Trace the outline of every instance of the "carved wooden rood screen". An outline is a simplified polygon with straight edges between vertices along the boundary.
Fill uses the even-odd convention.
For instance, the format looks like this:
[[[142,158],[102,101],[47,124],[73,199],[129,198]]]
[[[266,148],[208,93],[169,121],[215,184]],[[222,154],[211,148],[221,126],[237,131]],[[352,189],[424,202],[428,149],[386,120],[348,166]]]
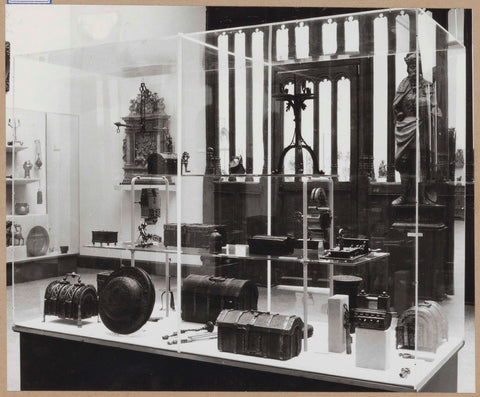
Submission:
[[[387,105],[392,104],[395,93],[397,36],[398,25],[408,36],[400,38],[404,51],[416,51],[416,14],[414,10],[392,10],[388,12],[371,12],[359,15],[343,15],[320,19],[309,19],[299,22],[229,30],[208,38],[209,43],[219,48],[217,54],[207,53],[207,84],[212,87],[212,100],[207,108],[207,128],[208,134],[206,146],[215,148],[215,155],[221,158],[222,170],[228,173],[228,167],[222,166],[239,153],[245,160],[246,174],[267,172],[268,132],[267,124],[268,114],[269,70],[264,61],[269,60],[278,68],[296,62],[308,62],[341,61],[346,58],[371,57],[375,54],[375,43],[374,24],[377,19],[386,20],[385,33],[388,37],[388,47],[386,51],[388,67]],[[360,142],[358,163],[361,172],[369,175],[373,174],[373,126],[364,126],[368,136]],[[394,161],[395,143],[392,110],[387,108],[388,119],[383,138],[387,137],[385,162],[389,181],[394,181]],[[272,171],[277,168],[278,157],[272,159]],[[317,145],[313,144],[313,149],[317,157],[321,156]],[[263,117],[256,116],[258,107],[263,108]],[[278,131],[274,131],[271,139],[277,139]],[[363,99],[372,100],[372,92],[364,94],[371,96]],[[263,130],[263,140],[256,137]],[[255,68],[259,63],[261,72],[256,72]],[[332,162],[337,157],[332,152]]]

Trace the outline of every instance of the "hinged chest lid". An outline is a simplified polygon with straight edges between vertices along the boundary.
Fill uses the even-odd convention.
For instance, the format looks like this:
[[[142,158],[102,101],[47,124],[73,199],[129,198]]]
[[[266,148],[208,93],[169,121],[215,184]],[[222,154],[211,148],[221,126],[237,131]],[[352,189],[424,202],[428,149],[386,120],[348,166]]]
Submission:
[[[303,322],[301,318],[295,315],[289,315],[273,314],[266,312],[261,312],[253,310],[238,310],[226,309],[221,311],[216,322],[218,327],[228,327],[232,328],[256,330],[264,332],[272,332],[282,334],[287,334],[291,335],[297,327],[303,328]]]
[[[233,297],[237,298],[242,295],[246,295],[254,297],[255,301],[258,297],[258,288],[252,281],[230,278],[226,278],[203,275],[199,275],[191,274],[184,279],[182,286],[182,294],[187,293],[210,296],[216,296]]]

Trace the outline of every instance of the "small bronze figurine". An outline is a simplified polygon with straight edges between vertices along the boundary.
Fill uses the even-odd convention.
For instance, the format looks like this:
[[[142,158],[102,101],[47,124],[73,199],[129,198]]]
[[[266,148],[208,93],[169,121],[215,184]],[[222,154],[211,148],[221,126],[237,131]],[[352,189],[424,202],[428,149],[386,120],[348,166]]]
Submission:
[[[24,177],[25,178],[30,178],[30,172],[33,167],[32,162],[31,164],[30,160],[28,160],[24,162],[23,167],[25,172]]]
[[[172,153],[173,151],[173,143],[171,135],[168,134],[166,137],[166,152],[168,153]]]
[[[230,162],[229,167],[229,171],[231,175],[234,174],[245,174],[245,169],[243,165],[243,159],[241,155],[236,155],[238,156],[234,156]],[[230,176],[228,181],[234,181],[236,180],[235,176]]]
[[[22,226],[18,224],[14,224],[15,231],[14,234],[14,245],[24,245],[24,239],[22,233]]]
[[[381,160],[380,165],[379,163],[378,177],[381,178],[385,178],[387,175],[387,169],[386,164],[384,160]]]
[[[12,221],[8,220],[6,222],[6,246],[11,246],[12,244]]]
[[[185,151],[186,152],[183,152],[181,160],[181,163],[184,168],[184,172],[187,173],[191,172],[188,169],[188,162],[190,157],[189,153]]]

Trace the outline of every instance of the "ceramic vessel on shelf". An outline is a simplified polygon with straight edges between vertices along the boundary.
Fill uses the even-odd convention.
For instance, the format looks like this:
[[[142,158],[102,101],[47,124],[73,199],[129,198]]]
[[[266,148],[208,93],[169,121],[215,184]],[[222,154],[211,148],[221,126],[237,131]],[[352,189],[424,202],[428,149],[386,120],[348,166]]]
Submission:
[[[15,214],[18,215],[27,215],[29,212],[29,204],[27,203],[15,203]]]

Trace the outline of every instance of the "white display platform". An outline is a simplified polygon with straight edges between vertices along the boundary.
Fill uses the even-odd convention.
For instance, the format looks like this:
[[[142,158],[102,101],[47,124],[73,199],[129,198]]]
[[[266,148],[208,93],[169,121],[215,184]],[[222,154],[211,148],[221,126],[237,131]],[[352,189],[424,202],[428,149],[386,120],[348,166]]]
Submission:
[[[296,376],[338,383],[348,384],[391,391],[416,391],[421,389],[458,351],[465,344],[461,338],[453,338],[439,347],[436,354],[419,352],[419,357],[426,357],[434,361],[406,359],[397,356],[401,352],[414,352],[403,350],[394,350],[390,368],[386,371],[361,368],[355,367],[355,335],[353,334],[352,354],[328,352],[328,328],[326,323],[311,323],[314,327],[314,334],[309,340],[307,352],[303,351],[300,355],[289,360],[283,361],[222,352],[217,350],[217,338],[170,346],[161,336],[175,332],[178,326],[175,311],[169,318],[154,322],[148,322],[138,331],[129,335],[114,334],[95,318],[84,320],[82,327],[77,327],[75,322],[48,316],[45,323],[41,318],[16,323],[13,327],[14,331],[41,335],[149,353],[195,360]],[[412,374],[405,378],[399,377],[400,369],[408,366]],[[181,322],[181,328],[197,328],[203,325]],[[154,316],[159,315],[158,311],[154,311]]]

